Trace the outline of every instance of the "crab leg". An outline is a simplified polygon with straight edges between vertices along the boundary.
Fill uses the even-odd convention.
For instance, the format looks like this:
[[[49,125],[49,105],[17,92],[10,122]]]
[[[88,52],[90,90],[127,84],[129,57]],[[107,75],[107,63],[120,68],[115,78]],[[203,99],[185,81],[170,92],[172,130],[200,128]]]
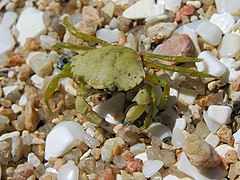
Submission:
[[[144,60],[143,63],[145,66],[153,68],[169,70],[170,71],[178,72],[183,74],[195,76],[198,76],[210,78],[218,78],[214,76],[213,75],[201,72],[195,71],[191,69],[178,66],[171,66],[167,65],[157,62]]]
[[[81,113],[82,116],[87,120],[92,123],[103,127],[107,127],[107,125],[97,113],[93,111],[91,106],[85,101],[85,99],[88,95],[88,91],[82,83],[79,83],[79,85],[77,91],[77,95],[75,103],[76,108],[77,112]]]
[[[109,44],[105,41],[90,35],[85,34],[78,31],[77,30],[73,25],[69,22],[68,17],[66,17],[63,19],[63,23],[66,27],[69,32],[74,36],[85,41],[90,42],[95,42],[95,43],[103,45],[104,46]]]
[[[126,115],[126,117],[123,123],[124,126],[128,124],[132,123],[136,120],[142,115],[150,101],[150,89],[148,87],[144,87],[146,88],[140,90],[137,94],[132,101],[137,103],[136,105],[131,107],[128,111]]]
[[[160,59],[165,61],[178,62],[200,62],[201,60],[197,58],[190,57],[180,56],[173,56],[161,55],[157,54],[143,53],[143,58],[146,59],[144,58],[153,59]]]
[[[169,83],[162,78],[161,78],[158,76],[154,74],[152,75],[146,74],[146,78],[145,76],[146,80],[147,80],[162,87],[163,87],[164,91],[163,89],[163,94],[160,100],[158,107],[160,109],[165,108],[163,107],[167,104],[169,96],[170,88]]]
[[[61,72],[62,73],[60,73],[53,78],[49,84],[44,94],[44,101],[48,107],[50,109],[48,101],[50,100],[53,95],[55,91],[58,86],[58,82],[59,82],[61,78],[63,78],[67,77],[72,78],[71,67],[70,68],[70,63],[69,63],[67,64],[66,64]]]
[[[84,51],[88,51],[94,49],[93,47],[78,45],[73,44],[69,43],[64,43],[60,42],[56,44],[52,47],[52,51],[53,50],[59,53],[59,54],[63,53],[60,51],[60,49],[65,48],[65,49],[69,49],[77,51],[81,50]]]

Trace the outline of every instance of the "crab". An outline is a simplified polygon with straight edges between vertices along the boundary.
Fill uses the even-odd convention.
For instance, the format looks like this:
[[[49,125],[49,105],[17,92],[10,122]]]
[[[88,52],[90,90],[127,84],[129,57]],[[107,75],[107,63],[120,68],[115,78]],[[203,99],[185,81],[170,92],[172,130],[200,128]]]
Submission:
[[[142,128],[146,128],[151,124],[153,116],[157,109],[162,109],[167,103],[169,96],[170,87],[168,82],[156,74],[151,74],[143,69],[146,68],[163,69],[178,72],[186,75],[207,77],[216,78],[212,75],[177,66],[169,66],[156,61],[154,59],[159,59],[167,61],[182,62],[196,62],[200,61],[198,58],[175,56],[169,56],[146,53],[139,53],[127,47],[122,46],[112,45],[100,39],[77,31],[75,27],[70,23],[67,17],[64,17],[63,23],[69,32],[74,36],[88,42],[93,42],[102,47],[96,48],[88,46],[78,45],[67,43],[58,43],[52,48],[61,54],[61,48],[65,48],[78,51],[79,50],[84,51],[83,54],[74,56],[71,62],[65,65],[62,71],[52,79],[47,88],[44,99],[47,104],[49,99],[52,97],[60,79],[65,77],[69,77],[74,79],[78,86],[75,104],[77,112],[81,113],[84,118],[94,124],[104,127],[109,125],[97,113],[92,110],[92,106],[87,103],[86,99],[89,95],[89,88],[96,90],[103,90],[109,93],[118,92],[126,92],[140,85],[139,91],[132,101],[136,103],[126,112],[124,121],[123,122],[124,125],[132,123],[140,117],[146,109],[148,109],[148,113],[144,121]],[[163,87],[163,91],[161,99],[152,85],[153,84]]]

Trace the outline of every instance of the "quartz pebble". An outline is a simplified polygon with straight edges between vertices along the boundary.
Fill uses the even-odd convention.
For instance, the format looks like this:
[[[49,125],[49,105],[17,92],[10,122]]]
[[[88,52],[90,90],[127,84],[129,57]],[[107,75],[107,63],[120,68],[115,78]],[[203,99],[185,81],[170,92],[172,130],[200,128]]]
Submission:
[[[235,23],[235,19],[234,18],[231,14],[227,13],[216,14],[216,13],[212,15],[210,19],[210,22],[216,25],[222,30],[223,34],[226,34],[230,32],[232,28]]]
[[[44,80],[43,78],[35,74],[31,77],[31,79],[35,87],[39,88],[37,89],[42,89]]]
[[[196,30],[196,31],[201,37],[205,42],[211,45],[215,46],[219,44],[222,38],[222,32],[220,28],[216,25],[210,22],[206,22],[208,21],[200,23],[197,27]],[[206,28],[207,27],[209,28]]]
[[[110,1],[110,2],[105,5],[101,10],[111,17],[112,18],[114,13],[115,7],[115,3]]]
[[[185,142],[187,138],[186,137],[181,129],[177,128],[174,128],[172,135],[172,139],[171,141],[173,146],[177,148],[181,148]]]
[[[20,132],[18,131],[12,131],[14,132],[2,134],[0,137],[0,141],[3,141],[9,138],[13,138],[19,136],[20,136]]]
[[[137,20],[138,19],[144,19],[148,17],[160,15],[164,14],[165,9],[164,8],[164,4],[161,0],[157,0],[157,2],[155,5],[155,0],[141,0],[131,6],[123,12],[123,15],[125,18]]]
[[[181,130],[184,130],[186,128],[187,124],[187,122],[185,118],[177,118],[175,124],[174,129],[177,128]]]
[[[134,155],[136,155],[144,152],[146,148],[146,145],[143,143],[138,143],[130,147],[130,152]]]
[[[171,135],[171,130],[169,129],[170,128],[160,123],[154,123],[152,124],[148,127],[148,132],[150,136],[152,136],[159,137],[161,140],[162,141],[166,139],[167,138],[171,137],[172,133]]]
[[[227,170],[226,170],[220,165],[219,165],[214,168],[200,169],[202,170],[197,169],[196,167],[191,164],[187,157],[185,153],[183,152],[180,156],[180,158],[177,165],[178,170],[186,174],[196,180],[201,180],[220,179],[224,178],[227,174]]]
[[[74,147],[75,145],[74,143],[76,139],[82,140],[86,134],[86,133],[81,125],[76,122],[72,121],[64,121],[55,126],[48,135],[46,139],[45,158],[47,160],[51,157],[59,157]]]
[[[236,143],[240,143],[240,129],[235,133],[233,135],[235,142]]]
[[[142,152],[144,153],[137,154],[134,158],[141,159],[143,163],[147,160],[148,160],[146,152]]]
[[[224,35],[221,42],[219,45],[218,49],[220,57],[235,57],[240,51],[240,35],[235,34],[231,33]]]
[[[221,77],[225,72],[227,68],[224,64],[223,64],[214,56],[209,52],[208,51],[204,51],[199,54],[198,58],[203,59],[203,61],[201,62],[196,62],[195,64],[197,67],[198,71],[206,73],[213,75],[217,77]],[[214,78],[202,78],[204,83],[210,82]]]
[[[152,176],[162,168],[164,163],[162,161],[158,160],[146,160],[143,164],[142,170],[144,174],[145,177],[148,178],[152,177]]]
[[[19,41],[21,46],[24,46],[25,43],[27,38],[30,37],[37,37],[45,33],[46,31],[46,26],[44,23],[43,16],[43,12],[40,11],[35,8],[31,7],[28,7],[24,9],[20,16],[16,25],[16,27],[19,32],[18,41]]]
[[[224,125],[228,123],[229,123],[230,118],[232,111],[231,107],[227,106],[215,105],[210,105],[207,112],[208,113],[208,117],[212,120],[220,124],[220,125]]]
[[[5,26],[0,25],[0,35],[1,33],[0,40],[0,55],[5,53],[13,49],[16,43],[12,34],[9,28],[7,27],[3,27]]]
[[[93,107],[93,111],[97,112],[98,114],[108,122],[112,124],[119,124],[121,119],[122,121],[124,117],[124,107],[126,99],[126,97],[124,93],[120,93],[115,96],[111,98],[105,102],[99,105]]]
[[[186,3],[186,5],[190,5],[198,9],[199,8],[201,7],[201,1],[194,1],[188,0]]]
[[[117,29],[112,30],[101,28],[103,29],[99,29],[96,33],[96,37],[103,40],[107,41],[109,43],[117,42],[119,37],[120,31]]]
[[[234,16],[239,16],[240,14],[240,1],[238,0],[224,1],[226,0],[217,0],[215,1],[218,13],[229,13],[233,15]]]
[[[75,165],[73,161],[70,160],[66,163],[68,164],[63,165],[59,170],[58,174],[57,175],[57,179],[60,180],[75,180],[75,179],[77,180],[79,175],[79,168],[76,166]]]
[[[29,64],[33,71],[39,76],[44,77],[51,74],[53,70],[52,63],[49,59],[47,54],[42,52],[30,52],[28,55],[26,60],[27,64]]]
[[[179,92],[178,101],[186,105],[192,105],[194,102],[198,94],[195,90],[189,89],[188,89],[181,87],[180,89],[179,87]]]
[[[11,27],[15,22],[17,18],[17,13],[11,11],[7,11],[6,14],[5,12],[1,22],[0,26],[5,26],[3,27],[11,28]]]
[[[236,151],[232,146],[225,144],[224,144],[217,146],[215,149],[215,150],[218,154],[224,158],[225,158],[225,154],[229,151],[232,150]]]
[[[18,89],[18,86],[7,86],[2,88],[3,94],[5,97],[12,92]]]
[[[225,64],[226,68],[227,66],[228,72],[227,70],[223,77],[224,78],[225,78],[227,82],[231,82],[235,81],[239,76],[240,78],[240,71],[238,71],[238,62],[237,62],[232,58],[226,57],[224,57],[220,59],[220,62],[224,64]]]
[[[213,147],[215,147],[213,148],[217,147],[218,143],[219,145],[220,140],[218,136],[212,133],[210,133],[205,139],[205,141]]]
[[[177,12],[181,6],[181,2],[183,1],[179,0],[162,0],[164,1],[165,9],[168,10],[175,12]]]

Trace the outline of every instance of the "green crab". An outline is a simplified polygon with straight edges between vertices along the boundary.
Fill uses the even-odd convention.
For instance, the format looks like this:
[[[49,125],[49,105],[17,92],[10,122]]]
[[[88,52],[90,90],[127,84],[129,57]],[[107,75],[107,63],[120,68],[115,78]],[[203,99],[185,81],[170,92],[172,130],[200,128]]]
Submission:
[[[141,88],[132,101],[136,104],[130,108],[126,114],[123,123],[125,125],[133,122],[141,116],[148,106],[148,113],[144,121],[143,128],[147,128],[150,124],[156,110],[164,108],[168,100],[169,96],[170,87],[167,81],[155,74],[150,74],[144,70],[144,67],[159,69],[163,69],[178,72],[183,74],[195,76],[210,77],[216,78],[214,76],[182,67],[170,66],[157,62],[153,59],[159,59],[167,61],[182,62],[196,62],[201,60],[189,57],[175,57],[145,53],[138,54],[140,53],[126,47],[121,46],[111,45],[101,39],[78,32],[74,26],[69,22],[67,17],[65,17],[63,23],[71,34],[76,37],[88,42],[94,42],[102,47],[96,48],[66,43],[59,43],[52,48],[61,54],[60,48],[65,48],[73,50],[80,50],[86,52],[82,55],[76,55],[73,59],[71,63],[66,64],[60,74],[56,75],[50,83],[45,93],[45,101],[48,105],[48,100],[52,97],[60,79],[66,77],[73,78],[78,85],[77,94],[75,105],[78,112],[82,114],[85,119],[97,125],[105,127],[108,125],[97,113],[93,111],[91,106],[87,103],[86,99],[89,95],[89,90],[87,87],[97,90],[104,90],[111,93],[118,91],[119,92],[126,92],[141,84],[142,84]],[[161,86],[163,89],[163,93],[160,99],[159,96],[151,85],[152,83]]]

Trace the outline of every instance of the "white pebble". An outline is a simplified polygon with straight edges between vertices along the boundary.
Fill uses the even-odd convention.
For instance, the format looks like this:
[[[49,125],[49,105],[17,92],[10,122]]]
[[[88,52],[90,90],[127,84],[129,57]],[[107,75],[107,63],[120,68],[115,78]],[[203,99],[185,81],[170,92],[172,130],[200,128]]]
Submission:
[[[18,86],[7,86],[2,88],[3,94],[5,97],[10,93],[15,90],[17,90]]]
[[[51,50],[52,46],[54,46],[57,42],[58,41],[54,38],[50,36],[45,35],[41,35],[40,38],[41,47],[44,49]]]
[[[239,16],[240,12],[240,0],[233,0],[229,1],[223,0],[215,0],[216,5],[217,9],[217,12],[220,13],[229,13],[233,15]]]
[[[195,49],[197,54],[200,54],[201,52],[200,46],[199,46],[197,34],[195,29],[187,26],[188,25],[181,26],[183,27],[183,33],[181,34],[188,34],[191,39],[193,43],[195,48],[193,49]],[[200,21],[196,21],[189,24],[193,24],[195,27],[195,24],[198,24],[199,22]]]
[[[235,133],[234,132],[233,136],[235,140],[235,143],[240,143],[240,129]]]
[[[14,113],[18,113],[22,111],[22,107],[16,104],[14,104],[11,106],[11,110],[12,109]]]
[[[33,153],[29,153],[28,155],[27,162],[33,166],[34,167],[36,167],[41,164],[41,162],[37,156]]]
[[[27,102],[27,98],[25,94],[23,94],[20,98],[18,104],[20,106],[25,106]]]
[[[185,88],[181,87],[180,89],[179,87],[179,92],[178,101],[179,101],[184,104],[187,105],[192,105],[196,99],[196,98],[198,94],[195,90]]]
[[[199,1],[188,1],[187,0],[186,5],[190,5],[198,9],[199,8],[201,7],[201,2]]]
[[[173,146],[177,148],[181,148],[185,142],[187,138],[186,137],[183,132],[183,130],[178,129],[180,128],[175,128],[173,131],[172,135],[172,139],[171,141]]]
[[[123,118],[119,119],[120,117],[124,117],[124,109],[126,98],[125,94],[123,93],[119,93],[105,102],[96,106],[93,107],[93,111],[94,111],[97,113],[108,122],[115,125],[120,123],[120,120],[124,120],[122,119]]]
[[[0,26],[5,26],[3,27],[11,28],[11,27],[15,22],[17,18],[17,13],[10,11],[6,11],[8,12],[4,13]]]
[[[19,18],[16,26],[18,31],[19,31],[18,41],[19,41],[21,46],[24,46],[26,39],[30,37],[37,37],[45,33],[46,31],[46,26],[44,23],[43,16],[43,12],[36,9],[37,8],[30,7],[26,7],[22,12]]]
[[[96,33],[96,37],[103,40],[107,41],[109,43],[117,42],[118,40],[120,31],[117,29],[112,30],[103,28],[101,29],[99,29]]]
[[[81,140],[83,140],[86,133],[83,128],[79,123],[72,121],[63,121],[65,122],[61,122],[58,124],[51,130],[46,139],[45,154],[45,159],[47,160],[51,157],[60,157],[75,146],[74,142],[78,139]]]
[[[195,180],[204,180],[217,179],[221,179],[225,177],[228,173],[224,168],[222,165],[216,166],[217,167],[201,170],[197,169],[196,167],[191,164],[187,157],[185,153],[183,152],[180,156],[180,158],[177,165],[178,170],[193,178]]]
[[[182,1],[183,0],[162,0],[164,1],[165,9],[168,10],[175,12],[176,12],[180,9]]]
[[[14,38],[9,28],[8,27],[0,26],[0,35],[1,33],[0,40],[0,55],[5,53],[13,49],[16,43]]]
[[[152,123],[148,128],[148,130],[147,128],[149,134],[151,137],[154,136],[160,138],[161,140],[162,141],[167,138],[172,136],[170,128],[160,123],[159,123],[155,122],[157,123]]]
[[[187,122],[186,124],[186,119],[184,118],[177,118],[176,121],[174,128],[174,129],[177,128],[181,130],[184,130],[186,128]]]
[[[231,146],[226,144],[222,144],[222,145],[217,146],[215,149],[218,154],[224,158],[225,158],[225,154],[229,151],[232,150],[237,151]]]
[[[221,124],[217,123],[217,122],[212,120],[212,119],[208,117],[208,113],[207,112],[203,112],[203,116],[204,120],[206,123],[208,128],[212,133],[216,133],[216,132],[221,126]]]
[[[31,75],[31,79],[32,81],[34,86],[39,89],[42,89],[43,85],[44,79],[36,74],[35,73],[32,77]]]
[[[59,171],[57,175],[57,179],[60,180],[77,180],[79,175],[79,169],[74,163],[72,160],[69,160],[67,163],[62,166],[61,167],[59,170]]]
[[[65,79],[62,79],[60,83],[63,85],[65,91],[74,96],[76,96],[77,92],[76,88],[74,87],[74,83],[72,79],[68,78],[63,78]]]
[[[47,54],[42,52],[30,52],[27,57],[26,62],[38,76],[44,77],[51,74],[53,70],[52,63],[49,59]]]
[[[14,131],[10,133],[6,133],[0,136],[0,141],[3,141],[7,139],[20,136],[20,132],[18,131]]]
[[[80,158],[80,160],[81,160],[90,156],[91,152],[91,149],[90,149],[84,153]]]
[[[142,170],[145,177],[148,178],[149,178],[159,171],[163,166],[164,163],[162,161],[158,160],[146,160],[143,164]]]
[[[228,34],[226,34],[222,39],[221,43],[219,45],[218,49],[220,57],[235,57],[240,51],[240,36],[236,34],[230,33]]]
[[[125,18],[137,20],[135,19],[144,19],[153,16],[161,15],[164,14],[165,9],[164,8],[164,4],[161,0],[157,0],[157,2],[155,5],[155,0],[141,0],[139,1],[128,8],[123,12],[123,15]]]
[[[112,29],[116,29],[118,25],[118,22],[116,18],[114,18],[116,17],[112,18],[109,24],[109,25],[111,28]]]
[[[228,69],[229,70],[225,73],[223,78],[228,82],[232,82],[237,79],[240,75],[240,71],[237,69],[239,69],[238,60],[237,62],[232,58],[226,57],[224,57],[220,59],[220,63],[221,62],[226,65],[226,66]]]
[[[148,160],[146,152],[142,152],[144,153],[137,154],[134,158],[141,159],[144,163],[147,159]]]
[[[216,25],[222,30],[223,34],[229,33],[230,32],[232,28],[235,23],[235,19],[234,18],[231,14],[227,13],[217,14],[216,13],[212,15],[210,19],[210,22]]]
[[[213,147],[215,147],[213,148],[217,147],[218,143],[219,145],[220,140],[218,136],[212,133],[210,133],[205,139],[205,141]]]
[[[114,13],[115,7],[116,6],[114,2],[111,1],[107,3],[101,10],[105,13],[111,18],[112,18]]]
[[[232,112],[232,108],[228,106],[216,105],[210,105],[207,112],[208,113],[208,117],[212,120],[216,122],[221,125],[225,125],[225,124],[229,123],[231,114]]]
[[[138,143],[130,147],[130,152],[134,155],[136,155],[144,152],[146,148],[146,147],[145,143]]]
[[[227,69],[227,67],[222,63],[214,56],[209,52],[208,51],[204,51],[199,54],[198,58],[202,59],[204,60],[200,62],[196,62],[195,64],[197,67],[198,71],[206,73],[213,75],[217,77],[221,77],[225,72]],[[204,83],[205,83],[209,82],[213,80],[213,78],[202,78]]]
[[[196,30],[196,31],[202,38],[205,42],[211,45],[213,45],[215,46],[219,44],[222,38],[222,32],[220,28],[216,25],[208,21],[200,23],[197,27]]]

